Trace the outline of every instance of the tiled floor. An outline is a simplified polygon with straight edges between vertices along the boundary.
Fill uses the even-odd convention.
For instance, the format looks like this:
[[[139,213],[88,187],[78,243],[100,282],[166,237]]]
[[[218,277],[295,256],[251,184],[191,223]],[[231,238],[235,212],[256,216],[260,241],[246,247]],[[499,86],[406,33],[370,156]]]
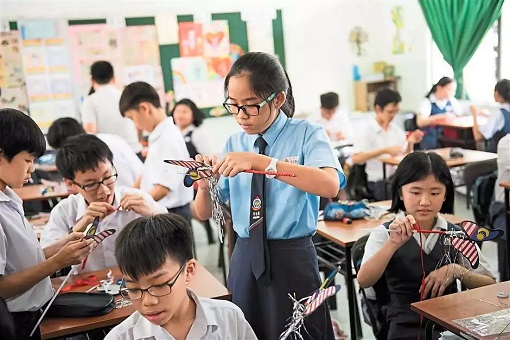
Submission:
[[[198,261],[203,265],[214,275],[221,281],[223,281],[222,271],[218,266],[218,242],[212,245],[208,245],[205,230],[202,225],[195,221],[193,227],[196,240]],[[349,319],[347,305],[347,298],[345,289],[342,289],[337,295],[337,303],[338,309],[331,312],[333,318],[337,319],[346,333],[349,333]],[[483,252],[488,260],[492,270],[496,275],[497,265],[497,253],[496,244],[492,242],[487,242],[483,248]],[[473,219],[472,212],[466,208],[466,200],[464,195],[456,194],[455,215],[468,219]],[[374,339],[369,326],[363,323],[363,339]],[[345,287],[345,282],[342,275],[337,275],[337,283]],[[226,253],[226,244],[225,246],[225,255]]]

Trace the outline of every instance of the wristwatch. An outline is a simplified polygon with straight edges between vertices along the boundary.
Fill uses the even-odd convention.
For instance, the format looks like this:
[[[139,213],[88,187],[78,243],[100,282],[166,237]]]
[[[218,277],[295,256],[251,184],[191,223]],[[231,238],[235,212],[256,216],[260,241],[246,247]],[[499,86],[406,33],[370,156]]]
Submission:
[[[271,160],[268,166],[265,170],[267,172],[277,172],[277,168],[276,166],[278,161],[279,160],[275,158],[271,158]],[[269,178],[274,178],[277,176],[273,174],[266,174],[266,177]]]

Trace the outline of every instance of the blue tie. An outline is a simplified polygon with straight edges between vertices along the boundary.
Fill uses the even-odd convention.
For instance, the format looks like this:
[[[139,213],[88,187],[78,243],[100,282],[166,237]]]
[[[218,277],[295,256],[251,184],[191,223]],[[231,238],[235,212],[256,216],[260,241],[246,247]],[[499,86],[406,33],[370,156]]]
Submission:
[[[264,188],[265,175],[252,174],[251,195],[250,220],[249,236],[251,247],[252,269],[256,279],[258,280],[263,276],[269,280],[270,278],[269,271],[269,252],[267,238],[265,219],[265,211]],[[264,154],[267,144],[263,137],[259,136],[256,141],[259,150],[259,154]]]

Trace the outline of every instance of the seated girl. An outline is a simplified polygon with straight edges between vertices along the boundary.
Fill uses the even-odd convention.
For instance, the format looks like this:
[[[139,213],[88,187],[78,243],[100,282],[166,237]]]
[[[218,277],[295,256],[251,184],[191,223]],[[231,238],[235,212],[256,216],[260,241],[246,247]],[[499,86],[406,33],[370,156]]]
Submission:
[[[425,331],[419,327],[427,322],[420,323],[420,316],[410,309],[410,304],[425,299],[457,292],[456,279],[460,280],[464,286],[470,289],[495,283],[486,260],[476,245],[480,259],[477,269],[472,269],[468,261],[451,246],[445,245],[444,234],[425,234],[413,232],[415,224],[422,230],[446,230],[455,228],[439,214],[452,214],[454,205],[454,185],[447,165],[443,158],[434,153],[415,152],[408,155],[403,159],[396,171],[392,188],[392,206],[390,211],[398,214],[396,219],[381,226],[371,233],[367,242],[361,267],[357,278],[361,288],[372,287],[384,275],[389,293],[389,303],[382,309],[388,324],[388,339],[410,339],[424,337]],[[423,269],[421,257],[423,255]]]

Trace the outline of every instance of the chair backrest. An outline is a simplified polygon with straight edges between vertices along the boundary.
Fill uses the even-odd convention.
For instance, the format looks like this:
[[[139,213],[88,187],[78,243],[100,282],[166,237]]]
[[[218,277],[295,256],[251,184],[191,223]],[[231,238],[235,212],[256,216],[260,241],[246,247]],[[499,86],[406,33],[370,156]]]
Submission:
[[[406,115],[406,117],[410,117],[404,121],[404,127],[405,131],[414,131],[417,129],[418,129],[417,121],[417,117],[415,113],[411,113]]]
[[[367,175],[365,170],[366,164],[356,164],[351,167],[347,181],[347,192],[350,198],[350,199],[358,201],[365,199],[373,199],[373,196],[370,191],[368,187],[368,180]]]
[[[470,200],[475,221],[478,225],[485,226],[490,223],[490,214],[489,210],[494,194],[494,189],[497,178],[497,170],[486,174],[482,175],[477,178],[476,179],[471,187],[470,192]]]

